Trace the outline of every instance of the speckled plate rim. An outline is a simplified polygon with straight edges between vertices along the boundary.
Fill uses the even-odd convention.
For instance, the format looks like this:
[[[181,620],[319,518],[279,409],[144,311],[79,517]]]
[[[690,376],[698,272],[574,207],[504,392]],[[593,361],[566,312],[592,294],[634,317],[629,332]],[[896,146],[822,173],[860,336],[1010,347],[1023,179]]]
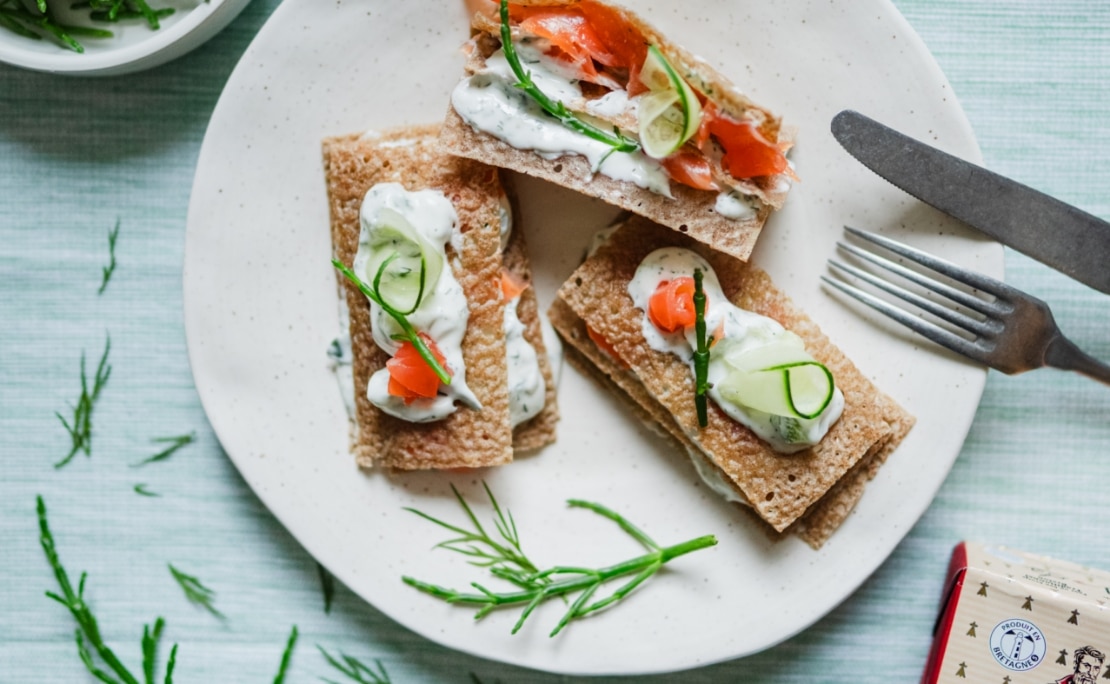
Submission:
[[[462,63],[456,48],[467,35],[462,3],[368,3],[286,0],[270,18],[236,68],[215,110],[200,155],[189,209],[184,277],[185,319],[190,359],[201,400],[223,447],[252,489],[307,550],[359,595],[402,625],[450,648],[522,666],[567,674],[642,674],[681,670],[760,652],[807,628],[845,599],[882,563],[927,508],[958,455],[984,387],[986,372],[825,292],[818,283],[844,224],[881,230],[981,272],[1002,275],[1002,248],[902,194],[847,157],[828,133],[828,122],[839,109],[855,108],[975,162],[981,158],[969,125],[945,78],[919,39],[888,0],[851,3],[699,3],[696,17],[678,0],[629,2],[676,41],[692,47],[801,131],[793,157],[802,181],[770,222],[753,258],[875,382],[917,416],[918,425],[876,479],[844,527],[817,553],[793,538],[775,545],[745,516],[707,492],[681,457],[664,449],[611,399],[571,369],[562,372],[560,442],[506,468],[475,473],[391,475],[357,470],[347,450],[347,416],[323,352],[338,329],[319,143],[326,135],[440,119]],[[509,635],[516,612],[496,612],[477,624],[467,609],[443,604],[403,586],[401,575],[460,586],[484,576],[447,552],[430,550],[443,535],[402,508],[409,505],[450,520],[460,516],[447,484],[455,484],[487,516],[480,494],[483,479],[514,514],[525,544],[539,563],[606,564],[640,552],[613,528],[564,506],[569,497],[598,501],[624,513],[664,544],[712,532],[721,544],[675,562],[628,601],[548,639],[561,606],[543,606],[518,635]],[[613,213],[605,205],[526,179],[519,185],[541,303],[573,268],[593,227]]]

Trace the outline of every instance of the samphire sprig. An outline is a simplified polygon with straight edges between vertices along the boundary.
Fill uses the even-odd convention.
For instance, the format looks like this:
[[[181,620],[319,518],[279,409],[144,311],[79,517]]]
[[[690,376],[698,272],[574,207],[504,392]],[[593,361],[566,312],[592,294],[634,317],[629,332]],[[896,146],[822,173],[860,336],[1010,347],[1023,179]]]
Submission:
[[[102,267],[102,281],[98,291],[98,295],[104,292],[117,265],[115,254],[115,248],[119,233],[121,222],[117,219],[114,228],[108,233],[109,249],[109,262],[108,266]]]
[[[404,311],[398,310],[383,298],[380,293],[380,282],[386,268],[398,255],[394,255],[382,262],[376,274],[372,286],[367,285],[348,267],[337,259],[332,259],[333,266],[358,287],[365,296],[382,308],[390,317],[394,319],[403,332],[395,338],[409,341],[421,357],[435,373],[442,384],[450,384],[451,376],[437,360],[418,332],[406,318],[418,308],[423,298],[426,267],[422,256],[419,280],[419,291],[412,307]]]
[[[162,461],[169,458],[180,449],[194,442],[196,436],[194,431],[190,433],[176,436],[154,438],[150,439],[153,444],[168,444],[168,446],[159,452],[138,462],[131,464],[131,467],[140,467],[150,463]]]
[[[578,593],[549,636],[555,636],[573,621],[617,603],[624,599],[668,562],[680,556],[715,545],[717,541],[713,535],[705,535],[676,545],[663,547],[621,515],[599,504],[571,498],[567,503],[573,508],[584,508],[611,520],[645,548],[646,553],[623,562],[597,569],[572,566],[557,566],[538,572],[525,572],[518,568],[508,568],[508,564],[496,562],[489,564],[492,575],[516,584],[516,591],[495,592],[476,582],[470,585],[480,593],[467,593],[431,584],[406,576],[402,578],[406,584],[447,602],[477,606],[476,621],[495,609],[513,605],[523,605],[524,609],[511,632],[516,634],[530,614],[541,604],[553,598]],[[603,599],[593,600],[597,591],[612,580],[628,575],[634,576]],[[463,530],[416,512],[433,522],[465,534]],[[458,547],[445,542],[441,545],[464,554]],[[464,507],[473,524],[478,523],[464,502]],[[500,509],[496,508],[498,519],[502,519]]]
[[[91,419],[94,406],[111,373],[111,367],[107,362],[110,349],[110,337],[108,337],[93,380],[91,391],[86,376],[84,351],[82,352],[80,364],[81,378],[81,391],[76,405],[72,406],[73,415],[70,422],[58,412],[55,412],[71,438],[71,449],[65,458],[55,464],[54,468],[60,468],[68,464],[80,450],[87,456],[91,455],[92,426]]]
[[[471,565],[490,569],[492,574],[522,587],[531,585],[535,580],[530,579],[539,573],[539,569],[523,552],[518,531],[510,512],[501,508],[487,484],[483,481],[483,487],[494,510],[494,524],[501,541],[492,537],[480,523],[473,511],[454,485],[449,486],[473,529],[469,530],[444,521],[418,510],[411,508],[404,509],[458,535],[436,545],[435,548],[444,548],[468,557]]]
[[[144,625],[141,643],[143,679],[134,676],[104,642],[96,619],[83,597],[87,575],[82,573],[75,591],[58,555],[53,537],[48,524],[46,507],[42,496],[37,496],[37,513],[40,530],[40,542],[60,588],[61,594],[48,591],[46,595],[66,607],[78,624],[75,635],[79,656],[89,672],[99,680],[108,684],[154,684],[158,645],[165,622],[160,616],[152,625]],[[164,684],[172,684],[172,675],[176,662],[177,644],[172,647],[166,666]],[[94,653],[107,669],[101,669],[94,658]]]
[[[706,305],[706,297],[703,286],[703,274],[701,269],[694,269],[694,276],[695,289],[694,294],[696,348],[693,355],[695,374],[695,405],[700,427],[706,427],[708,423],[707,406],[707,392],[711,385],[708,381],[708,368],[710,357],[710,347],[713,341],[711,336],[707,340],[705,315]]]
[[[376,659],[374,661],[377,667],[377,671],[364,664],[356,658],[347,655],[340,650],[338,659],[317,643],[318,649],[330,665],[342,673],[351,680],[359,684],[392,684],[389,676],[381,661]],[[333,680],[322,678],[323,681],[329,684],[339,684]]]
[[[640,149],[639,142],[622,134],[615,125],[612,133],[601,129],[584,121],[569,111],[561,101],[553,101],[532,81],[530,72],[523,68],[512,41],[508,4],[508,0],[500,0],[500,33],[504,55],[518,81],[516,86],[532,98],[546,112],[558,120],[568,128],[611,146],[611,152],[620,152],[631,153]]]
[[[0,0],[0,26],[28,39],[41,40],[44,35],[51,37],[62,46],[81,54],[86,50],[76,37],[98,39],[112,38],[114,34],[108,30],[59,22],[51,6],[56,0],[37,0],[33,5],[19,0]],[[115,22],[126,19],[139,18],[145,19],[152,29],[158,29],[162,18],[168,17],[176,11],[172,8],[153,9],[143,0],[90,0],[72,5],[74,9],[86,8],[90,10],[89,17],[94,22]]]
[[[185,573],[179,570],[172,564],[167,564],[172,576],[182,589],[188,601],[203,608],[217,618],[224,619],[225,617],[212,603],[215,597],[215,592],[206,586],[196,577]]]
[[[273,681],[273,684],[283,684],[290,665],[292,656],[299,634],[297,626],[293,625],[281,657],[278,671]]]

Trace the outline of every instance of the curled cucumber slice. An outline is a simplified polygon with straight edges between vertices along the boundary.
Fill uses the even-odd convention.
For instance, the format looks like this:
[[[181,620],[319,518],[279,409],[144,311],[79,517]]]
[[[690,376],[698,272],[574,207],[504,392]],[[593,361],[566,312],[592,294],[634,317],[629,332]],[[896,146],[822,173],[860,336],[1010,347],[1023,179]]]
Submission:
[[[696,133],[701,121],[701,106],[696,94],[655,46],[650,45],[639,79],[651,91],[642,98],[639,109],[639,132],[644,151],[653,158],[663,158],[675,152]]]
[[[444,259],[442,253],[433,245],[401,214],[386,207],[379,212],[377,221],[369,230],[369,257],[365,274],[360,274],[365,280],[373,282],[382,300],[404,315],[414,312],[419,306],[425,293],[434,287],[442,271]]]
[[[738,352],[726,353],[725,360],[731,370],[718,385],[721,396],[731,402],[773,415],[806,419],[817,418],[831,402],[835,388],[834,378],[827,367],[810,357],[799,343],[788,337],[776,343]]]

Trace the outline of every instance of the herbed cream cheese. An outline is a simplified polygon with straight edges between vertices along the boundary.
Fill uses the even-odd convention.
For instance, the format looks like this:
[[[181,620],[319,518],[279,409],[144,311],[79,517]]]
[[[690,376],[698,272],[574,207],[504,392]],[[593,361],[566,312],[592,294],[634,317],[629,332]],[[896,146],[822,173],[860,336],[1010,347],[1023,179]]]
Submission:
[[[744,350],[768,345],[791,333],[775,320],[737,307],[725,297],[714,270],[702,257],[687,249],[668,247],[653,251],[639,265],[627,289],[636,307],[643,311],[642,332],[647,343],[654,350],[675,355],[688,364],[693,372],[693,351],[696,347],[696,334],[693,326],[673,333],[664,333],[654,326],[646,314],[650,298],[662,281],[691,276],[696,268],[703,272],[703,287],[707,300],[705,319],[707,331],[723,330],[723,340],[718,344],[728,344],[730,349]],[[722,380],[732,371],[720,354],[711,351],[707,379],[712,384],[707,394],[729,417],[746,426],[780,453],[793,453],[818,443],[843,411],[844,399],[839,388],[834,389],[832,399],[822,413],[812,419],[776,416],[734,403],[722,396],[718,388]]]
[[[588,160],[593,171],[617,180],[631,183],[655,193],[671,198],[669,177],[659,162],[638,151],[630,153],[614,152],[612,146],[570,129],[548,114],[529,96],[516,86],[517,79],[503,53],[500,49],[486,60],[486,69],[463,79],[453,90],[451,100],[456,113],[474,129],[493,136],[517,149],[530,150],[549,160],[570,154],[581,155]],[[527,41],[513,43],[518,55],[536,85],[553,100],[577,102],[583,99],[581,87],[561,66]],[[619,103],[615,97],[608,105],[630,107],[628,103]]]
[[[389,371],[383,367],[372,375],[367,388],[367,399],[386,413],[411,422],[428,422],[443,419],[457,410],[456,401],[480,410],[481,404],[466,383],[466,369],[462,353],[462,341],[466,330],[469,314],[465,293],[447,265],[445,248],[455,231],[458,220],[453,205],[439,190],[408,191],[398,183],[381,183],[368,189],[361,206],[359,246],[354,261],[353,271],[366,283],[372,284],[375,274],[369,272],[371,232],[384,224],[383,209],[398,213],[433,247],[445,266],[434,283],[426,291],[417,309],[406,317],[411,325],[434,340],[452,374],[450,384],[441,385],[438,397],[413,399],[409,403],[388,393]],[[370,311],[373,339],[380,348],[392,355],[400,349],[401,342],[393,338],[402,332],[395,319],[371,300]]]

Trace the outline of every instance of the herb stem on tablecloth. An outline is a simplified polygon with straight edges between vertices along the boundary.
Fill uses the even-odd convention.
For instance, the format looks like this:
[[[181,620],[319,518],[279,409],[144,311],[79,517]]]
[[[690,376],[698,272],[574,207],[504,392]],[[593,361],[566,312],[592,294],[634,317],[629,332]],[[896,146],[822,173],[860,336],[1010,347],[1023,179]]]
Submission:
[[[86,373],[85,352],[81,354],[80,368],[81,392],[76,404],[71,407],[73,415],[69,421],[59,412],[54,412],[65,428],[71,439],[71,449],[65,458],[55,464],[54,468],[60,468],[68,464],[79,451],[91,457],[92,414],[95,403],[108,380],[112,369],[107,362],[111,345],[110,336],[106,336],[105,347],[93,378],[91,391]]]
[[[357,659],[342,652],[338,651],[338,657],[334,656],[317,643],[318,649],[330,665],[341,672],[354,682],[361,684],[392,684],[389,676],[381,661],[377,659],[373,660],[377,667],[376,672]],[[323,678],[321,679],[329,684],[339,684],[333,680]]]
[[[170,572],[182,589],[186,597],[190,602],[203,608],[216,617],[222,619],[226,618],[212,603],[216,595],[214,591],[207,587],[196,577],[180,571],[171,564],[167,564]]]
[[[84,597],[87,575],[82,573],[75,590],[59,558],[53,536],[49,527],[44,499],[40,494],[37,498],[37,514],[40,530],[40,543],[57,581],[62,594],[47,591],[45,595],[66,607],[77,623],[78,627],[75,632],[78,655],[89,672],[102,682],[121,682],[125,684],[154,684],[157,658],[157,648],[165,622],[161,617],[156,618],[153,626],[145,624],[141,643],[143,680],[134,676],[107,645],[103,639],[99,625]],[[164,684],[172,684],[172,675],[176,662],[177,643],[173,645],[167,663]],[[98,658],[107,670],[96,663]]]
[[[115,254],[115,248],[120,228],[120,220],[117,219],[114,229],[108,232],[109,250],[109,262],[108,266],[102,267],[102,281],[98,291],[98,295],[104,292],[112,276],[117,265]]]

